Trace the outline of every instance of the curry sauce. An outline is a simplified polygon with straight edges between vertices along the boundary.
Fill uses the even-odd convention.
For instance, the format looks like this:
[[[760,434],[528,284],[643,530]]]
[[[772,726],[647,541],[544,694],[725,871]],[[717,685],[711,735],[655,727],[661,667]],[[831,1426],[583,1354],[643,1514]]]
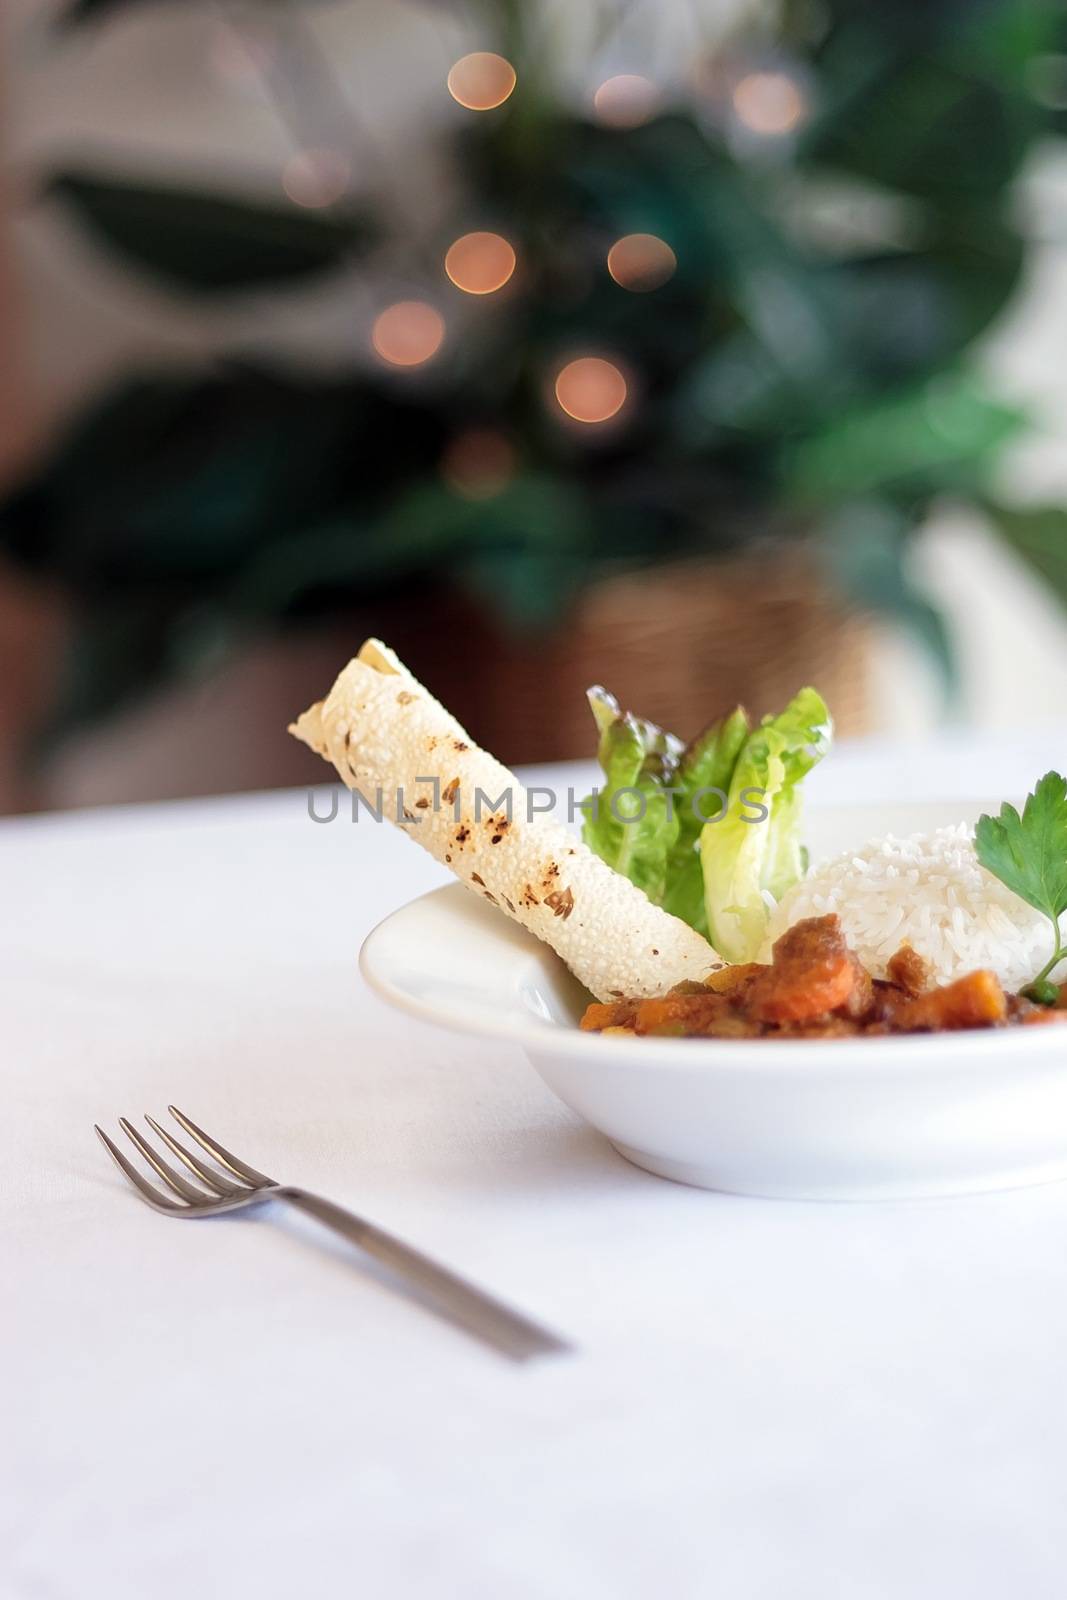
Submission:
[[[935,985],[925,961],[905,944],[888,963],[886,979],[873,978],[848,945],[837,916],[832,915],[798,921],[774,945],[770,964],[749,963],[719,968],[702,983],[683,982],[661,997],[589,1005],[580,1022],[585,1031],[710,1038],[824,1038],[928,1033],[1067,1021],[1067,1010],[1035,1005],[1024,997],[1007,993],[993,971],[981,969],[942,985]]]

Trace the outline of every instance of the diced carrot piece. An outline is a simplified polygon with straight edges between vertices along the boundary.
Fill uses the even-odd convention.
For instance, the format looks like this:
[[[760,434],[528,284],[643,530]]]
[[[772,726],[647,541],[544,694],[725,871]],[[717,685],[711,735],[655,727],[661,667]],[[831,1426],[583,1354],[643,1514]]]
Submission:
[[[930,1029],[937,1031],[996,1025],[1005,1021],[1008,1013],[1007,998],[998,978],[990,970],[980,969],[939,988],[929,991],[899,1009],[895,1018],[895,1027],[903,1031]]]
[[[787,931],[775,944],[772,964],[754,984],[750,996],[750,1011],[760,1020],[777,1024],[810,1021],[848,1005],[863,973],[848,947],[836,916],[802,920]]]
[[[752,1010],[761,1020],[778,1023],[798,1022],[814,1019],[834,1011],[847,1003],[852,993],[854,978],[852,962],[847,958],[826,961],[818,968],[784,979],[774,979],[768,989],[754,997]]]
[[[680,1006],[668,996],[660,998],[652,998],[641,1001],[637,1007],[635,1025],[638,1032],[643,1033],[651,1032],[665,1025],[676,1023],[680,1020]]]
[[[591,1003],[586,1009],[580,1021],[580,1028],[585,1031],[600,1031],[618,1022],[621,1008],[613,1004],[603,1003]]]

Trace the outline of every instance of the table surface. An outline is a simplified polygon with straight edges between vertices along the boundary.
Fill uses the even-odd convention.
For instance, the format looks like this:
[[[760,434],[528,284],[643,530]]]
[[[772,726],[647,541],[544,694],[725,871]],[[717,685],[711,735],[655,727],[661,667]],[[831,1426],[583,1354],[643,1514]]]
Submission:
[[[386,912],[443,880],[436,864],[387,825],[310,822],[304,791],[14,820],[0,824],[0,968],[4,1002],[0,1255],[6,1307],[1,1338],[0,1594],[4,1600],[84,1600],[250,1593],[263,1600],[345,1593],[391,1600],[624,1600],[656,1594],[750,1600],[1061,1599],[1067,1550],[1063,1486],[1067,1462],[1067,1184],[967,1199],[869,1205],[790,1204],[723,1196],[671,1185],[630,1167],[550,1095],[517,1049],[437,1032],[389,1011],[362,986],[354,961],[362,937]],[[330,1236],[281,1214],[177,1227],[133,1198],[91,1135],[92,1121],[161,1112],[173,1100],[254,1164],[362,1211],[573,1335],[579,1356],[515,1369],[366,1277]],[[1021,791],[1063,751],[1065,731],[1021,744],[952,740],[935,754],[869,744],[844,749],[813,780],[815,799],[982,798]]]

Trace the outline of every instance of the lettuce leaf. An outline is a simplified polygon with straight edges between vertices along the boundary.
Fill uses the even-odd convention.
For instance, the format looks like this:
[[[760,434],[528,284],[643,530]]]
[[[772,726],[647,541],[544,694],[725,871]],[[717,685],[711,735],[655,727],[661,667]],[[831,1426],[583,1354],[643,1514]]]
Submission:
[[[800,836],[800,787],[805,776],[830,748],[833,724],[826,704],[814,689],[804,688],[778,717],[767,717],[749,735],[735,763],[725,818],[702,827],[700,842],[708,935],[719,954],[732,963],[756,960],[765,937],[769,913],[768,898],[779,899],[804,873],[806,862]]]
[[[725,803],[736,758],[749,732],[748,719],[740,708],[706,730],[689,745],[650,722],[622,712],[615,698],[598,685],[587,692],[599,733],[598,759],[607,780],[604,786],[583,801],[583,840],[608,864],[631,879],[651,899],[704,933],[706,929],[703,883],[699,852],[700,832],[707,817],[717,814]]]
[[[768,717],[754,730],[740,706],[687,745],[653,723],[621,711],[617,700],[601,687],[588,691],[599,734],[598,757],[607,783],[582,802],[584,841],[606,862],[637,885],[653,901],[709,937],[721,955],[729,961],[753,960],[764,940],[770,896],[777,900],[804,874],[807,863],[800,835],[802,781],[830,747],[833,724],[824,701],[814,689],[803,688],[780,715]]]
[[[701,832],[706,820],[718,813],[727,801],[736,762],[750,731],[747,715],[740,706],[727,717],[714,724],[689,745],[682,756],[676,777],[678,833],[667,860],[666,889],[662,902],[664,908],[706,935],[707,929],[703,879],[699,846]]]
[[[607,863],[635,883],[656,905],[663,902],[667,882],[668,860],[678,838],[679,819],[669,791],[685,748],[682,741],[653,724],[621,711],[616,699],[598,685],[587,693],[600,734],[598,756],[607,783],[580,803],[584,816],[582,835],[587,845]]]

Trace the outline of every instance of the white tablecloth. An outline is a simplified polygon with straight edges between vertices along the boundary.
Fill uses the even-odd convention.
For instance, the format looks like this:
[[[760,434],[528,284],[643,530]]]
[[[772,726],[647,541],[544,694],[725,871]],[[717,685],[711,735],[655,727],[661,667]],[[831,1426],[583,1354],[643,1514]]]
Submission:
[[[1005,1600],[1061,1600],[1067,1586],[1067,1185],[954,1201],[841,1206],[744,1200],[676,1187],[629,1167],[550,1096],[516,1050],[436,1032],[389,1012],[362,987],[354,962],[362,936],[381,916],[443,876],[425,855],[386,826],[310,823],[302,791],[0,823],[0,984],[3,996],[0,1246],[3,1274],[0,1571],[2,1600],[125,1600],[249,1594],[267,1600],[349,1594],[376,1600],[642,1600],[651,1594],[736,1600]],[[179,1225],[152,1214],[125,1188],[91,1133],[92,1121],[162,1111],[171,1099],[265,1170],[358,1208],[575,1336],[579,1357],[516,1370],[374,1282],[310,1223],[261,1217]],[[935,758],[867,745],[840,752],[814,783],[824,799],[996,795],[1020,789],[1065,754],[1063,734],[1027,746],[953,744]]]

